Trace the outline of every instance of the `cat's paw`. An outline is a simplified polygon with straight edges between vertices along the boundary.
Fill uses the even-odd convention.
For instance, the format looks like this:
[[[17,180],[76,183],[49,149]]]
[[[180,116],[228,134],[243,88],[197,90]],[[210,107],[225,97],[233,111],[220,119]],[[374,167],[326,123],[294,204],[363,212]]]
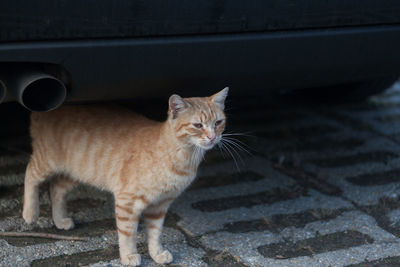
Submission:
[[[121,255],[120,262],[121,260],[121,264],[125,265],[134,266],[139,266],[141,263],[141,258],[140,254],[136,253],[132,254],[131,254],[124,256]]]
[[[160,253],[156,255],[151,255],[154,261],[159,264],[167,264],[172,262],[173,261],[173,257],[171,253],[167,250],[165,250]]]
[[[39,209],[34,207],[24,207],[22,215],[24,219],[27,224],[31,224],[37,221],[37,220],[39,216]]]
[[[72,218],[61,218],[63,219],[54,220],[54,222],[55,226],[59,229],[68,230],[73,229],[75,226],[74,222]]]

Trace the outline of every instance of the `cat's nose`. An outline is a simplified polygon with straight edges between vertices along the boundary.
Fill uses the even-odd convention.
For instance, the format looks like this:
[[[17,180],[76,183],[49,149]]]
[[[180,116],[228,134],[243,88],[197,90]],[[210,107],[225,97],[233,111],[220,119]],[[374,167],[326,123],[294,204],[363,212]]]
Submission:
[[[207,137],[211,142],[215,140],[216,136],[216,134],[212,134],[211,133],[207,134]]]

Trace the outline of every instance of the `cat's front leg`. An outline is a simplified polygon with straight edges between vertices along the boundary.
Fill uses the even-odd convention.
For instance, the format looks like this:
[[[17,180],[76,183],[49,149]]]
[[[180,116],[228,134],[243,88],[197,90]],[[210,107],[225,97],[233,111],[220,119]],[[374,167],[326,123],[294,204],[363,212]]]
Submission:
[[[171,198],[168,198],[156,204],[150,205],[144,212],[143,217],[146,225],[147,231],[147,235],[149,251],[150,255],[154,261],[160,264],[165,264],[173,262],[173,256],[168,250],[164,249],[160,241],[164,220],[168,209],[171,203],[175,199]]]
[[[141,257],[137,250],[137,229],[139,221],[140,216],[143,210],[147,204],[147,200],[143,197],[139,197],[132,194],[126,193],[122,193],[115,196],[115,212],[119,243],[120,260],[123,265],[139,266],[141,263]]]

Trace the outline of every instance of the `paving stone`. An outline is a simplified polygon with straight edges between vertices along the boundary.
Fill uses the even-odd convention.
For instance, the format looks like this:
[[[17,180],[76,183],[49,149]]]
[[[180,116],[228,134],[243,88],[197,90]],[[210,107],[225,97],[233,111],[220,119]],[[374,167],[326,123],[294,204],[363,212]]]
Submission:
[[[254,165],[258,166],[257,169],[260,174],[266,177],[262,180],[212,188],[193,190],[185,192],[172,205],[171,210],[180,217],[178,224],[189,236],[197,236],[209,232],[217,231],[223,229],[224,225],[238,221],[255,220],[279,214],[287,214],[296,213],[311,209],[328,209],[353,208],[352,204],[337,197],[325,195],[311,189],[304,195],[300,192],[295,199],[288,199],[284,196],[280,199],[276,197],[276,202],[267,204],[260,202],[252,202],[253,200],[246,200],[246,196],[256,196],[260,193],[268,192],[268,190],[279,188],[287,190],[296,185],[296,181],[285,175],[278,172],[267,162],[260,158],[248,162],[247,166],[251,169]],[[240,207],[233,208],[211,212],[204,212],[198,209],[193,208],[192,204],[215,199],[215,195],[226,199],[235,199]],[[208,209],[215,209],[217,200],[210,204]],[[245,202],[252,204],[247,207],[243,205]]]
[[[382,172],[372,173],[350,177],[348,177],[345,179],[353,184],[361,186],[369,186],[387,184],[391,183],[398,182],[400,181],[400,169],[393,169],[395,170],[386,171]]]
[[[0,186],[6,186],[19,185],[23,184],[24,179],[25,175],[26,166],[29,159],[27,155],[23,155],[19,154],[14,154],[10,155],[0,156]]]
[[[341,188],[343,192],[342,196],[360,206],[365,205],[376,205],[382,197],[390,197],[398,194],[399,190],[399,186],[392,183],[388,184],[369,186],[368,187],[364,186],[356,186],[349,182],[344,179],[338,179],[337,181],[329,180],[333,183]]]
[[[174,255],[175,259],[171,266],[345,266],[398,266],[400,252],[400,183],[397,179],[400,163],[400,82],[388,91],[362,104],[347,104],[336,106],[300,105],[291,99],[285,104],[252,97],[243,97],[237,100],[228,121],[228,131],[243,132],[247,135],[236,137],[247,144],[254,156],[241,155],[242,161],[235,153],[237,163],[217,149],[209,152],[200,168],[196,182],[174,202],[165,222],[166,227],[162,237],[165,245]],[[0,130],[0,230],[35,231],[88,236],[90,241],[79,242],[16,238],[0,238],[0,266],[56,265],[121,266],[118,259],[113,196],[89,186],[79,186],[68,195],[69,210],[78,228],[67,232],[55,229],[51,219],[50,202],[46,185],[41,186],[41,214],[36,224],[27,227],[21,216],[24,170],[29,158],[30,149],[27,129],[28,113],[22,109],[20,124]],[[139,225],[140,250],[143,250],[143,266],[158,266],[150,259],[144,242],[143,225]],[[162,113],[146,106],[157,117]],[[166,107],[164,99],[161,106]]]
[[[363,150],[350,153],[340,153],[338,158],[340,162],[353,159],[353,164],[338,164],[334,167],[323,167],[310,163],[303,164],[302,168],[318,177],[323,177],[326,182],[341,189],[345,198],[355,202],[359,205],[373,205],[377,204],[380,198],[386,196],[390,196],[399,190],[394,184],[396,182],[396,171],[400,163],[399,158],[393,156],[399,148],[398,145],[390,140],[380,137],[375,137],[368,141]],[[334,163],[335,158],[331,156],[329,157],[321,157],[317,160],[321,162],[328,159]],[[387,148],[384,153],[375,154],[378,150],[374,149],[379,146]],[[358,159],[357,155],[362,155]],[[312,163],[312,160],[307,161]],[[366,185],[362,185],[364,182]]]
[[[322,253],[368,244],[372,244],[374,240],[368,236],[357,231],[350,230],[348,231],[338,232],[320,236],[322,235],[292,243],[285,242],[279,243],[275,243],[268,245],[257,247],[259,253],[268,258],[282,259],[299,257],[302,256],[309,256]]]
[[[24,179],[25,175],[24,173],[18,173],[20,174],[15,174],[4,176],[0,176],[0,184],[2,185],[9,186],[18,184],[21,185],[24,183]],[[1,162],[1,158],[0,160]]]
[[[90,242],[80,241],[61,241],[39,244],[23,247],[16,247],[9,244],[5,240],[0,240],[0,256],[3,266],[29,266],[32,261],[45,258],[63,255],[67,255],[99,249],[104,249],[110,245],[110,240],[112,240],[111,244],[116,243],[116,234],[106,234],[100,237],[92,238]]]
[[[0,240],[0,259],[7,259],[2,262],[2,266],[29,266],[33,261],[35,265],[39,266],[43,264],[49,266],[56,266],[62,259],[76,263],[81,262],[85,264],[98,262],[94,251],[108,251],[107,260],[119,255],[114,252],[117,245],[117,235],[115,230],[111,233],[106,233],[99,237],[90,238],[90,242],[80,241],[59,241],[22,247],[15,247],[7,243],[3,240]],[[188,262],[188,266],[203,266],[207,265],[200,259],[206,254],[201,249],[188,246],[184,236],[179,231],[166,227],[163,232],[162,241],[165,247],[168,248],[175,257],[173,264],[181,265]],[[138,237],[141,249],[144,258],[144,262],[143,266],[156,266],[150,259],[144,244],[144,235],[141,230]],[[110,264],[113,266],[121,266],[118,257],[114,260],[97,263],[93,266],[106,266]]]
[[[360,121],[364,124],[370,127],[375,131],[381,134],[386,135],[392,135],[400,132],[400,121],[391,119],[396,117],[400,114],[397,107],[389,107],[387,108],[381,108],[369,111],[364,111],[360,112],[340,110],[336,111],[339,114],[343,115],[352,119]]]
[[[184,236],[178,231],[170,228],[166,228],[162,236],[162,242],[165,248],[169,250],[174,256],[174,261],[167,266],[185,266],[189,267],[206,266],[208,265],[203,261],[203,257],[207,254],[200,248],[190,246]],[[155,267],[160,265],[156,264],[150,257],[147,252],[147,248],[143,245],[141,246],[142,250],[142,266]],[[108,261],[103,261],[89,265],[94,267],[117,266],[124,266],[119,263],[119,259],[116,259]]]
[[[345,127],[349,127],[353,129],[354,130],[362,132],[369,132],[378,133],[374,127],[365,120],[361,120],[354,116],[348,116],[349,114],[354,112],[354,110],[350,109],[351,110],[342,109],[341,108],[339,112],[335,110],[321,108],[321,112],[324,114],[328,117],[339,122]],[[361,110],[360,113],[365,111],[366,110]],[[376,109],[372,109],[370,110],[374,110]]]
[[[240,221],[229,223],[224,225],[223,231],[234,233],[244,233],[254,231],[265,231],[267,230],[272,232],[277,233],[288,227],[294,227],[298,228],[303,227],[307,224],[316,221],[326,221],[335,218],[348,209],[328,210],[330,209],[311,209],[303,212],[290,214],[279,214],[271,216],[271,217],[247,221]]]
[[[273,233],[268,231],[260,232],[252,232],[237,234],[225,232],[220,232],[207,234],[201,237],[201,241],[203,245],[212,249],[227,251],[233,255],[240,255],[242,262],[251,266],[344,266],[353,263],[364,262],[366,259],[371,260],[386,257],[397,256],[400,246],[399,239],[379,227],[373,218],[357,211],[348,211],[332,220],[311,222],[302,228],[289,227],[278,233]],[[279,257],[267,258],[260,254],[258,250],[259,247],[286,242],[290,244],[303,242],[319,236],[329,236],[336,233],[341,233],[346,231],[360,232],[363,238],[367,236],[369,241],[373,240],[372,243],[361,244],[357,243],[355,247],[351,247],[346,249],[337,249],[319,253],[315,252],[308,256],[301,256],[285,259],[284,255],[276,255]]]
[[[319,159],[330,158],[334,156],[340,156],[349,155],[366,152],[373,150],[380,150],[385,147],[394,143],[384,138],[380,140],[374,140],[370,141],[372,138],[377,139],[376,135],[363,131],[355,131],[349,127],[344,126],[333,120],[322,118],[318,118],[314,123],[318,123],[328,125],[328,130],[323,134],[311,134],[304,136],[298,136],[294,135],[288,138],[284,136],[276,140],[271,140],[258,138],[257,140],[250,140],[250,145],[255,147],[258,153],[269,159],[273,159],[279,157],[290,158],[295,155],[298,161],[305,161],[314,159],[317,154]],[[310,128],[315,127],[312,125],[306,124],[301,127]],[[330,128],[337,130],[330,131]],[[285,131],[284,127],[281,131]],[[389,149],[390,153],[393,151]]]
[[[192,208],[205,212],[213,212],[244,207],[249,208],[256,205],[269,204],[279,201],[283,201],[291,199],[300,197],[302,195],[306,194],[306,190],[302,187],[295,187],[288,189],[274,188],[270,190],[264,192],[260,192],[255,194],[251,194],[243,196],[236,196],[224,198],[206,200],[194,203],[192,203]]]
[[[85,252],[78,253],[70,255],[62,255],[50,258],[38,260],[33,261],[30,266],[33,267],[37,267],[46,266],[50,267],[55,266],[78,266],[87,265],[91,263],[96,263],[100,261],[106,261],[119,258],[119,251],[118,246],[112,246],[102,249]]]
[[[353,149],[343,150],[332,146],[333,150],[328,153],[308,158],[306,161],[321,168],[329,169],[330,172],[335,173],[336,171],[345,170],[349,172],[359,172],[361,167],[369,171],[369,165],[379,166],[382,170],[386,165],[393,166],[399,163],[399,158],[398,153],[399,145],[391,140],[389,139],[375,136],[367,135],[362,136],[365,141],[363,145]]]
[[[112,232],[116,231],[115,219],[104,219],[106,220],[95,221],[84,223],[77,223],[74,229],[66,231],[64,230],[60,230],[54,227],[48,228],[35,228],[28,232],[35,232],[56,234],[70,236],[90,237],[95,236],[100,236],[107,232]],[[18,247],[22,247],[29,246],[37,244],[56,242],[51,239],[42,238],[22,237],[1,237],[0,235],[0,239],[4,239],[11,245]]]
[[[23,196],[23,185],[11,185],[7,186],[3,185],[0,185],[0,199],[2,200],[7,199],[18,198],[22,196]]]
[[[327,182],[322,178],[320,178],[313,174],[294,166],[291,166],[288,164],[283,165],[275,164],[274,167],[281,172],[295,179],[298,183],[304,187],[310,187],[328,195],[339,195],[343,192],[341,189]]]
[[[358,208],[375,218],[378,225],[383,229],[400,238],[400,201],[398,196],[394,197],[384,197],[380,198],[378,204],[374,205],[369,205],[361,206]]]
[[[16,163],[18,164],[13,164],[2,166],[0,168],[0,176],[5,176],[9,175],[25,173],[26,168],[26,164],[22,164],[21,162],[20,164]]]
[[[386,215],[390,222],[390,226],[397,227],[395,228],[400,228],[400,207],[395,207],[397,208],[387,213]]]
[[[400,257],[387,257],[389,258],[379,259],[381,260],[369,261],[365,262],[356,264],[348,265],[348,267],[396,267],[400,266]]]
[[[193,190],[196,189],[209,187],[222,186],[232,184],[242,183],[245,181],[256,181],[260,180],[264,177],[263,176],[259,174],[252,171],[245,171],[240,173],[228,174],[222,173],[211,176],[208,176],[198,177],[194,183],[190,186],[189,190]],[[0,189],[1,191],[1,186]]]
[[[214,251],[211,253],[207,253],[203,258],[204,261],[211,267],[246,267],[246,265],[240,262],[240,257],[234,257],[228,253],[223,251],[221,252]]]
[[[20,210],[22,200],[14,199],[5,199],[1,200],[0,201],[0,220],[7,217],[12,216],[16,216],[14,215],[20,214]]]
[[[379,116],[374,119],[380,122],[384,122],[387,123],[400,121],[400,114],[394,113],[395,114],[391,114],[384,116]]]
[[[347,166],[352,166],[356,164],[364,164],[374,162],[384,163],[385,164],[392,159],[400,157],[398,155],[392,152],[383,150],[377,150],[379,151],[374,151],[345,156],[330,158],[320,159],[316,159],[310,162],[320,167],[324,167],[331,168]]]
[[[7,217],[3,219],[0,218],[0,231],[29,231],[43,229],[47,229],[55,226],[54,225],[51,217],[50,206],[49,207],[50,202],[48,199],[44,204],[45,206],[41,205],[42,209],[39,217],[37,222],[30,225],[27,225],[22,218],[20,208],[16,213],[15,211]],[[97,205],[93,206],[93,200],[85,204],[80,204],[82,202],[76,201],[75,205],[77,205],[71,210],[76,211],[71,213],[74,220],[76,224],[82,223],[114,218],[114,205],[112,201],[104,201],[102,205],[98,206]],[[81,200],[85,202],[85,199]]]

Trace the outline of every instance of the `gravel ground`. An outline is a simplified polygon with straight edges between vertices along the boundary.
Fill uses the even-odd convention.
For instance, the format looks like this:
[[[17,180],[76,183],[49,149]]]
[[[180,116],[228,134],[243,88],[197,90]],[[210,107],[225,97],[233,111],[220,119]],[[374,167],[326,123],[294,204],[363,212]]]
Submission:
[[[245,143],[251,155],[238,151],[235,163],[231,158],[217,150],[209,153],[201,166],[197,181],[174,202],[168,214],[162,239],[164,244],[174,255],[173,266],[400,266],[400,82],[387,91],[365,103],[338,105],[319,105],[290,98],[279,101],[266,101],[256,97],[233,99],[229,104],[229,131],[247,133],[237,138]],[[41,214],[37,223],[29,226],[24,223],[21,214],[24,171],[30,154],[29,137],[27,133],[28,113],[17,105],[2,104],[0,111],[0,231],[30,231],[89,237],[87,241],[72,241],[25,237],[0,237],[0,266],[119,266],[117,239],[115,227],[112,195],[88,186],[80,186],[68,194],[69,210],[76,223],[76,229],[68,231],[56,230],[51,219],[50,203],[46,184],[41,187]],[[139,228],[139,250],[143,256],[143,266],[158,266],[148,256],[142,226]]]

